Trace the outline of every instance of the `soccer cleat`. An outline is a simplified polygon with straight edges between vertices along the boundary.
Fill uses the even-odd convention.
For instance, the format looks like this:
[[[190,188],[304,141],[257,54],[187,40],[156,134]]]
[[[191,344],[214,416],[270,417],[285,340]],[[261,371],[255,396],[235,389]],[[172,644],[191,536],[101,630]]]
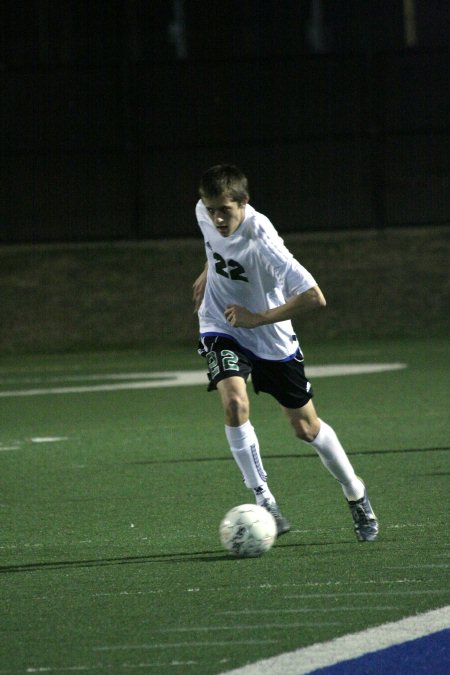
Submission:
[[[286,518],[282,514],[276,502],[266,499],[262,502],[261,506],[271,513],[275,520],[277,528],[277,536],[281,535],[288,532],[291,528],[290,524]]]
[[[356,501],[347,500],[352,514],[356,536],[359,541],[373,541],[377,538],[379,530],[378,521],[372,508],[366,492],[365,490],[364,496],[360,499]]]

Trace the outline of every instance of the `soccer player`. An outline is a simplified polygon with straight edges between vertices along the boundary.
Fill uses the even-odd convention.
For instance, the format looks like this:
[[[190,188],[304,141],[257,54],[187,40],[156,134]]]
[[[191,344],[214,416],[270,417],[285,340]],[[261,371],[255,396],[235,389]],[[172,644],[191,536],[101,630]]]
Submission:
[[[200,354],[206,357],[209,373],[209,390],[218,389],[224,412],[226,436],[233,456],[242,474],[246,487],[252,490],[258,503],[270,511],[276,520],[278,536],[291,529],[269,488],[262,460],[257,436],[250,420],[247,380],[250,374],[254,391],[270,393],[281,405],[297,437],[314,448],[324,465],[341,486],[351,512],[357,538],[361,541],[374,541],[378,534],[378,523],[369,501],[364,483],[356,474],[333,428],[318,417],[312,400],[313,392],[304,372],[304,358],[290,319],[326,304],[324,296],[312,275],[294,258],[268,218],[254,209],[249,203],[248,180],[240,169],[233,165],[215,165],[202,175],[199,188],[200,198],[196,206],[196,217],[204,239],[207,262],[205,268],[193,284],[193,295],[200,326]]]

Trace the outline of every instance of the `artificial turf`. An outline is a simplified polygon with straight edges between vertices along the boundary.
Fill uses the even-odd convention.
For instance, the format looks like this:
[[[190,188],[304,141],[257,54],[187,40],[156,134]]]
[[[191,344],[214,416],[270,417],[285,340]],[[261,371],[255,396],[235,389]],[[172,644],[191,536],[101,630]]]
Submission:
[[[308,363],[403,362],[407,368],[378,374],[320,378],[313,382],[319,414],[335,427],[358,472],[365,480],[382,527],[379,542],[359,545],[354,536],[350,516],[339,486],[330,478],[310,448],[295,439],[276,403],[266,396],[251,396],[252,422],[257,430],[271,487],[293,527],[266,555],[257,559],[233,559],[220,548],[217,525],[229,507],[250,500],[226,444],[218,399],[202,386],[0,397],[0,449],[2,534],[0,539],[2,616],[0,631],[0,673],[51,672],[129,673],[133,672],[215,674],[262,658],[448,604],[448,432],[445,341],[429,339],[317,344],[307,352]],[[11,357],[2,359],[0,392],[117,381],[112,376],[155,371],[202,368],[204,362],[191,351],[173,348],[169,352],[156,350]]]

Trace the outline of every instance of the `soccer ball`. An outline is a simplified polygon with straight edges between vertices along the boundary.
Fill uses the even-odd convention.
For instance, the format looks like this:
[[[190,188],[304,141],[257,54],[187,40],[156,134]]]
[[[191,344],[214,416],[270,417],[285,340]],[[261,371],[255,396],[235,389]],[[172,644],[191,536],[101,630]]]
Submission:
[[[277,530],[275,520],[271,513],[261,506],[254,504],[242,504],[229,510],[220,523],[219,532],[221,542],[225,549],[237,557],[257,557],[269,550],[273,545],[277,536]]]

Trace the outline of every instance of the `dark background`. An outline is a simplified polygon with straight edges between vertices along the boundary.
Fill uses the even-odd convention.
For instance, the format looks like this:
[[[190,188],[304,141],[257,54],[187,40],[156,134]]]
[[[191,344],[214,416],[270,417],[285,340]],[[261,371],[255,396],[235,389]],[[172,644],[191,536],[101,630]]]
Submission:
[[[450,221],[450,3],[446,0],[207,0],[59,0],[2,1],[0,11],[0,77],[1,91],[0,240],[7,243],[161,238],[197,236],[193,213],[200,173],[215,162],[237,162],[249,176],[253,205],[271,218],[280,232],[445,224]]]

